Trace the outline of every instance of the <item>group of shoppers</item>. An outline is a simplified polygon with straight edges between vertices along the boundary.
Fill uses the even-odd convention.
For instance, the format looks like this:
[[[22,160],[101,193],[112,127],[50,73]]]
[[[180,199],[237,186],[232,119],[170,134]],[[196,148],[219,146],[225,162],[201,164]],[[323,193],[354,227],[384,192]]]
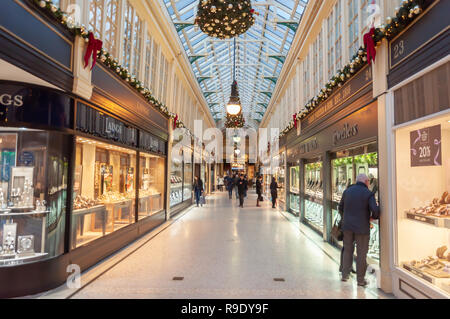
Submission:
[[[379,219],[380,213],[380,208],[377,204],[375,194],[378,189],[371,189],[373,176],[369,179],[364,173],[357,176],[355,184],[349,184],[343,195],[338,207],[341,220],[339,224],[339,228],[343,236],[343,247],[341,253],[341,258],[340,271],[342,274],[341,280],[345,282],[349,279],[350,272],[355,272],[352,268],[354,256],[354,250],[356,245],[356,265],[357,285],[365,287],[368,283],[365,278],[367,267],[367,255],[369,247],[370,231],[370,222],[374,219]],[[236,198],[239,198],[239,207],[243,207],[245,197],[247,197],[248,183],[247,175],[242,174],[236,174],[232,175],[225,175],[222,182],[229,194],[229,198],[232,199],[232,193],[234,188],[236,194]],[[259,202],[263,200],[262,195],[263,189],[262,180],[262,176],[258,175],[256,178],[257,207],[261,207]],[[272,208],[276,208],[278,185],[275,178],[272,178],[270,189],[272,200]],[[197,207],[203,190],[203,182],[196,176],[194,186],[196,195]]]

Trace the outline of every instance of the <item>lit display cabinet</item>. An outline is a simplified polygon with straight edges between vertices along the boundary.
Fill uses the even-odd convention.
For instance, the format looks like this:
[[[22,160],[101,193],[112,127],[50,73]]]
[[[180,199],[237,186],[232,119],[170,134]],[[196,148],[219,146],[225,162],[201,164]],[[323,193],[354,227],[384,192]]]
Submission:
[[[395,131],[396,157],[396,188],[397,236],[397,257],[396,266],[406,271],[415,277],[450,297],[450,167],[450,113],[399,128]]]
[[[300,206],[299,208],[300,200],[300,184],[299,186],[300,178],[300,167],[298,166],[294,166],[289,168],[289,179],[290,183],[289,188],[289,205],[290,209],[295,215],[299,215],[300,213]]]
[[[183,163],[184,164],[183,171],[183,202],[192,198],[193,184],[193,164],[192,162],[188,160]],[[185,159],[192,159],[192,155],[193,151],[189,148],[185,148],[184,150],[185,154]],[[205,180],[203,180],[203,181],[205,185]]]
[[[332,226],[336,222],[340,220],[340,216],[338,212],[338,205],[341,200],[343,192],[351,185],[356,184],[356,177],[360,174],[366,174],[369,178],[369,188],[374,194],[376,200],[378,203],[378,162],[377,143],[370,144],[334,153],[331,167],[332,171]],[[370,236],[368,256],[378,261],[380,252],[379,237],[379,225],[378,220],[372,220],[370,227]],[[337,243],[340,247],[342,243]]]
[[[177,157],[173,157],[171,161],[170,182],[170,206],[172,207],[179,204],[183,202],[183,159]]]
[[[63,253],[65,216],[66,212],[69,156],[68,139],[62,134],[24,128],[0,127],[0,267],[18,265],[56,256]]]
[[[138,220],[156,214],[164,209],[164,203],[165,169],[165,162],[164,158],[148,153],[140,152],[140,160],[139,171],[140,169],[138,212]]]
[[[305,172],[304,178],[305,188],[304,203],[305,211],[304,216],[306,221],[318,231],[323,232],[324,228],[323,217],[324,208],[323,203],[323,179],[322,166],[323,166],[321,161],[316,160],[310,163],[305,164],[304,172]]]

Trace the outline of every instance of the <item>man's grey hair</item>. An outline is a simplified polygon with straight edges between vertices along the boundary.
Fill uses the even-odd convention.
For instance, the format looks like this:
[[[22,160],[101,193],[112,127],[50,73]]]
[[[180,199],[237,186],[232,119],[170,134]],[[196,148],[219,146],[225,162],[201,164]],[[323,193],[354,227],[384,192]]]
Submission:
[[[366,174],[359,174],[356,178],[356,182],[359,182],[366,183],[369,179]]]

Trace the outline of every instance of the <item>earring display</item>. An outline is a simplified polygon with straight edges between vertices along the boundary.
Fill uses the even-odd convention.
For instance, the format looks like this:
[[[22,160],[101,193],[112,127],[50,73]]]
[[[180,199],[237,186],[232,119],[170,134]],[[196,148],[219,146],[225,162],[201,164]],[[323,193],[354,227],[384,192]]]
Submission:
[[[323,231],[323,214],[324,210],[323,205],[323,192],[322,169],[322,162],[316,162],[314,163],[306,164],[305,167],[305,218],[308,222],[321,231]]]

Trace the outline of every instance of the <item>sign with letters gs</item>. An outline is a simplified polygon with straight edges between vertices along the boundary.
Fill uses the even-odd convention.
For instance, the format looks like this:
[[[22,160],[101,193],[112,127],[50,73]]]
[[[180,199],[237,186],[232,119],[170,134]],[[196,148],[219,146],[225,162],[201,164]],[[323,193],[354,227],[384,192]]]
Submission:
[[[23,96],[21,95],[13,95],[5,93],[1,94],[1,91],[0,93],[0,105],[5,106],[14,106],[18,107],[23,106]]]

